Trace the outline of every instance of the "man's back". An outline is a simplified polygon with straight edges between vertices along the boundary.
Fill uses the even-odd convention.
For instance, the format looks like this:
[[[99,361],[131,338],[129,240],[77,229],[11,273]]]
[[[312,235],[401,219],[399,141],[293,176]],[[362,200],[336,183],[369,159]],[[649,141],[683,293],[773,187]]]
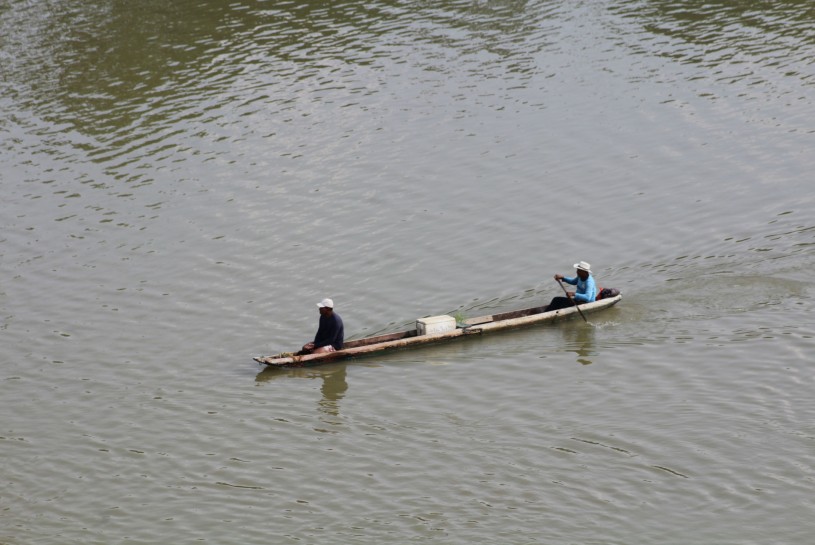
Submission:
[[[333,311],[329,316],[321,315],[318,329],[313,345],[317,348],[331,344],[337,350],[342,349],[344,341],[344,325],[340,316]]]

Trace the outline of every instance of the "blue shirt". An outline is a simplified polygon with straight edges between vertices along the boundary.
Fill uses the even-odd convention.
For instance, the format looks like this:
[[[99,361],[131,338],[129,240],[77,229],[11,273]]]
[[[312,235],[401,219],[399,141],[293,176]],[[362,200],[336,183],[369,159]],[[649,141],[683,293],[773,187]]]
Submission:
[[[315,348],[319,348],[324,346],[331,345],[337,350],[342,350],[344,341],[344,328],[342,320],[338,314],[333,313],[329,316],[320,316],[318,330],[315,336],[314,343]]]
[[[589,303],[595,301],[597,293],[595,282],[593,276],[589,275],[585,281],[580,279],[579,277],[567,278],[564,277],[562,280],[571,285],[576,285],[576,291],[573,299],[578,303]]]

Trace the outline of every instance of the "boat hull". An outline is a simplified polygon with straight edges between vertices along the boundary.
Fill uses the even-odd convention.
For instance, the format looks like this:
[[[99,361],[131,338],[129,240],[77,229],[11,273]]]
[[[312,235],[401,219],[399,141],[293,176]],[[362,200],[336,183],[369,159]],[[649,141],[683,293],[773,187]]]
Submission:
[[[334,361],[393,350],[409,348],[422,345],[443,342],[472,335],[479,335],[495,331],[529,326],[561,319],[578,313],[578,307],[571,307],[543,313],[541,306],[474,318],[467,320],[453,331],[427,335],[417,335],[415,330],[394,333],[347,342],[342,350],[320,354],[264,356],[255,357],[254,360],[269,367],[310,367]],[[621,300],[621,294],[579,306],[584,315],[611,307]]]

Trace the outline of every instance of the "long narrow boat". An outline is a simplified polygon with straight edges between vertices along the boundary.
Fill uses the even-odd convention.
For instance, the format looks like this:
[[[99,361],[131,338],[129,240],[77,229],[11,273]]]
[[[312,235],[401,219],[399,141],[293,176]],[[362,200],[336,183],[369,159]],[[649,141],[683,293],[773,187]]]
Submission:
[[[455,319],[449,316],[433,317],[417,321],[417,328],[410,330],[364,338],[345,342],[342,350],[327,353],[299,355],[292,353],[285,353],[272,356],[257,357],[253,360],[271,367],[311,367],[332,361],[391,350],[407,348],[425,344],[441,342],[463,337],[546,322],[569,316],[578,312],[578,307],[570,307],[553,311],[545,311],[545,307],[534,307],[468,319],[460,323],[455,323]],[[609,308],[621,300],[622,296],[618,295],[578,306],[581,311],[586,314]],[[433,318],[441,318],[453,327],[434,333],[432,327],[425,327],[425,324],[432,324]]]

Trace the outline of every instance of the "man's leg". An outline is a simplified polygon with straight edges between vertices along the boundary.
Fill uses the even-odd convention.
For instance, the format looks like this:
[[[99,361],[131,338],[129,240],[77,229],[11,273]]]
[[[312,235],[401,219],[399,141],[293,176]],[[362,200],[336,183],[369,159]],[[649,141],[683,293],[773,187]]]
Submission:
[[[548,307],[547,306],[547,311],[552,311],[570,307],[575,305],[571,298],[561,296],[553,298]]]

